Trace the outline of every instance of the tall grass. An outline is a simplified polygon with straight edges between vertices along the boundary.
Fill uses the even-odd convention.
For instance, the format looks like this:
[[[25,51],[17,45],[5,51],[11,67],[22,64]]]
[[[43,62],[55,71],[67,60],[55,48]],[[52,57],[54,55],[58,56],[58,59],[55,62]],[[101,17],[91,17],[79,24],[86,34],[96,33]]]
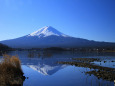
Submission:
[[[13,85],[22,85],[23,81],[24,76],[23,78],[23,72],[21,68],[21,63],[18,57],[19,56],[12,56],[5,54],[3,55],[3,59],[0,64],[0,86]]]

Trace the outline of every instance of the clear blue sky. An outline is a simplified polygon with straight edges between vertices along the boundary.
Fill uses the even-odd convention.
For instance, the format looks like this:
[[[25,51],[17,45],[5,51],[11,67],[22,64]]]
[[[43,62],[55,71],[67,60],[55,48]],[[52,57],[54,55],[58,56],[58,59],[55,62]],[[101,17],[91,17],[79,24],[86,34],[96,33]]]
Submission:
[[[0,0],[0,41],[2,40],[11,39],[23,36],[28,34],[39,29],[40,28],[46,26],[51,26],[62,32],[66,34],[74,37],[78,37],[87,39],[91,40],[102,41],[115,42],[115,0]]]

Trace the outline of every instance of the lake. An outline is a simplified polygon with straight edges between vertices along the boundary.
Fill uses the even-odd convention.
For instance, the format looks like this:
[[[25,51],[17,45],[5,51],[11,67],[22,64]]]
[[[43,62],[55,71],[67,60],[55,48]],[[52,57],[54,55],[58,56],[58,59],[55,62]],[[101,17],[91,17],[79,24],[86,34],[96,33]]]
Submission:
[[[113,81],[105,80],[101,78],[99,78],[92,74],[86,74],[87,71],[91,71],[95,69],[93,69],[82,67],[78,67],[73,65],[59,64],[56,62],[65,61],[71,61],[73,57],[74,58],[97,58],[101,59],[101,62],[93,62],[93,64],[98,65],[100,65],[106,67],[115,68],[115,53],[108,52],[104,53],[106,52],[79,52],[65,51],[61,52],[53,51],[38,51],[32,50],[34,51],[12,51],[7,53],[10,55],[18,55],[21,61],[22,66],[22,70],[23,70],[25,76],[27,77],[23,83],[23,86],[115,86],[114,84],[115,80]]]

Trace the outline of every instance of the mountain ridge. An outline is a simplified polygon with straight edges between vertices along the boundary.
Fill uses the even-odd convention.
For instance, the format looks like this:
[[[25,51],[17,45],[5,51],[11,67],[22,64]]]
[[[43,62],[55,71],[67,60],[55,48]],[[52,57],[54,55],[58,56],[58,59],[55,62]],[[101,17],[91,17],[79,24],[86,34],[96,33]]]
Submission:
[[[42,28],[41,28],[38,30],[32,33],[31,33],[28,35],[14,39],[2,41],[0,43],[2,43],[13,48],[44,48],[55,47],[70,48],[85,47],[115,47],[115,43],[103,42],[94,41],[81,38],[77,38],[66,35],[60,32],[54,28],[50,26],[46,26]]]

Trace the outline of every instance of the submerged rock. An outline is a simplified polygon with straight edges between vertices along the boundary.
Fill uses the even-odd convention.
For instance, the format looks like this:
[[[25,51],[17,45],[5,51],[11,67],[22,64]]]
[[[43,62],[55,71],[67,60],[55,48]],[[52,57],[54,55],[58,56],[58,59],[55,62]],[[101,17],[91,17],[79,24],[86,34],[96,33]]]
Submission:
[[[61,61],[63,62],[58,62],[59,64],[63,64],[74,65],[78,67],[83,67],[87,68],[94,69],[93,71],[88,71],[84,73],[91,75],[92,74],[99,78],[101,78],[105,80],[114,81],[115,79],[115,68],[104,67],[102,66],[92,64],[91,62],[96,61],[101,61],[99,59],[89,58],[75,58],[72,60],[76,60],[77,61],[65,62]]]

